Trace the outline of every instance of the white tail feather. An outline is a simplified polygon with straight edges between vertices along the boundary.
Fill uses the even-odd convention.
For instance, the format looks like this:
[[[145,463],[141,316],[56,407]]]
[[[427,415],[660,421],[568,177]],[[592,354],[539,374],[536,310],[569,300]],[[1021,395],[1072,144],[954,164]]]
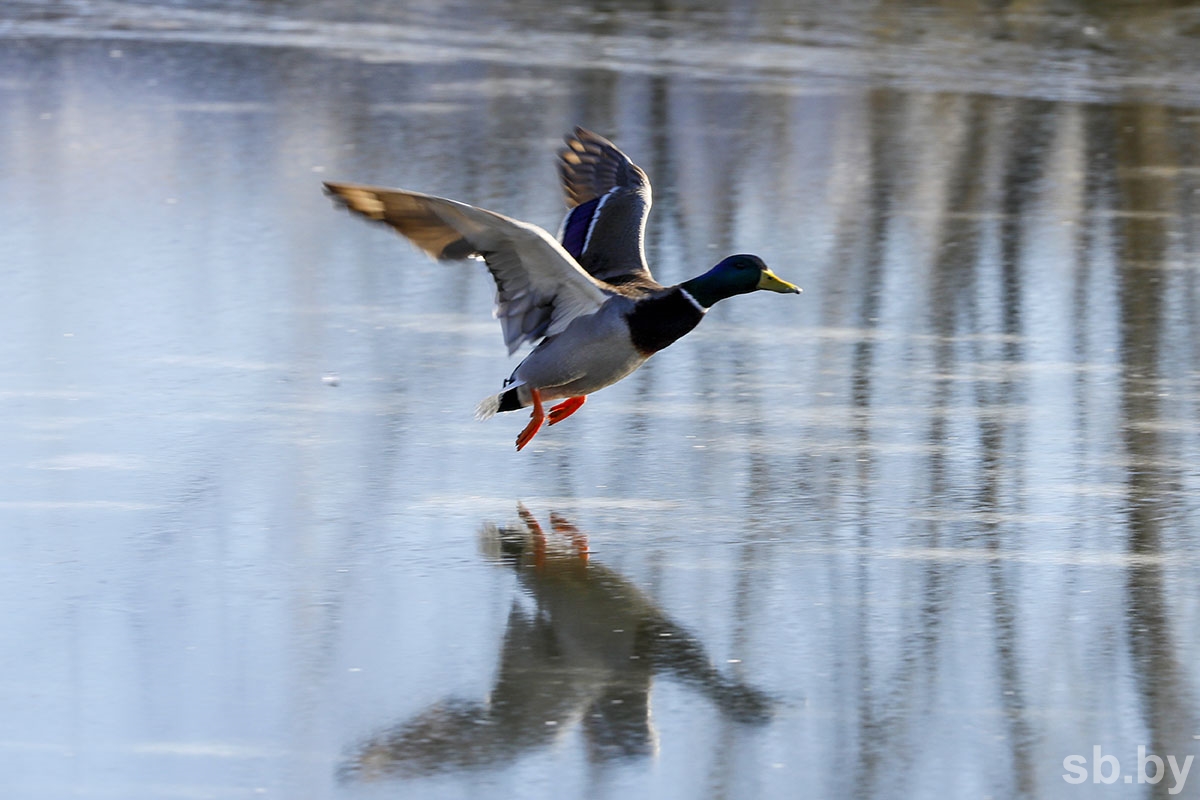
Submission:
[[[478,404],[475,411],[475,418],[479,420],[485,420],[490,418],[498,412],[503,391],[502,393],[487,397]]]

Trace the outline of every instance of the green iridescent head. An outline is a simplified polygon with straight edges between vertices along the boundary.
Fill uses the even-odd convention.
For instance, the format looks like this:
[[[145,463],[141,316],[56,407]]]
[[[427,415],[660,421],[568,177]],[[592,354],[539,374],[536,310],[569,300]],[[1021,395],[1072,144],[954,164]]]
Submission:
[[[706,273],[683,283],[681,287],[706,308],[725,298],[740,294],[763,290],[785,293],[801,293],[800,288],[776,276],[759,257],[747,254],[738,254],[726,258]]]

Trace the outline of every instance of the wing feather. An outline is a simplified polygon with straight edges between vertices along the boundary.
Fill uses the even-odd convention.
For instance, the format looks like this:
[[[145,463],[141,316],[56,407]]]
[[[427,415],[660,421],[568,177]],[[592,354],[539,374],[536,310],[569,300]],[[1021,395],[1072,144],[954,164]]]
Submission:
[[[560,238],[566,250],[573,255],[587,272],[600,280],[615,284],[653,280],[644,257],[644,232],[646,219],[652,204],[652,192],[647,175],[610,141],[588,130],[577,127],[572,135],[566,137],[566,147],[559,152],[559,171],[569,210],[562,224]]]
[[[595,312],[611,295],[610,291],[582,269],[573,257],[542,228],[453,200],[403,190],[353,184],[324,183],[328,194],[347,208],[367,218],[390,226],[432,257],[441,260],[457,260],[482,256],[496,283],[496,310],[510,354],[523,344],[560,333],[575,317]]]

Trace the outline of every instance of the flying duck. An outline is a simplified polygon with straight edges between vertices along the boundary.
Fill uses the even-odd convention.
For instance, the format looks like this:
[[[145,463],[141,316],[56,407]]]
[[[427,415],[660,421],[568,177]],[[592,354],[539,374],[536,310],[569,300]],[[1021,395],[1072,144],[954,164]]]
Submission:
[[[608,139],[577,126],[558,155],[558,167],[569,210],[556,240],[544,228],[453,200],[405,190],[335,182],[324,182],[326,193],[352,211],[388,225],[437,260],[483,259],[496,283],[496,311],[510,355],[525,342],[535,345],[504,383],[502,391],[481,401],[475,414],[479,419],[532,406],[531,418],[516,440],[517,451],[527,446],[547,420],[552,426],[579,410],[588,395],[628,376],[649,358],[693,329],[712,305],[730,296],[761,290],[798,294],[802,289],[776,276],[757,255],[731,255],[703,274],[674,286],[664,286],[653,279],[644,255],[644,228],[653,197],[647,175]],[[561,400],[546,411],[543,403]]]

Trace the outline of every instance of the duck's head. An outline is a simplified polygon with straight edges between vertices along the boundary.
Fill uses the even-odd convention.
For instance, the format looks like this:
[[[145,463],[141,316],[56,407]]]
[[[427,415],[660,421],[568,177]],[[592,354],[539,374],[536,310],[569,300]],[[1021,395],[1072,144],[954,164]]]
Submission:
[[[706,308],[727,297],[759,290],[765,290],[782,293],[801,293],[801,288],[776,276],[758,256],[746,254],[738,254],[726,258],[706,273],[680,285],[697,301]]]

